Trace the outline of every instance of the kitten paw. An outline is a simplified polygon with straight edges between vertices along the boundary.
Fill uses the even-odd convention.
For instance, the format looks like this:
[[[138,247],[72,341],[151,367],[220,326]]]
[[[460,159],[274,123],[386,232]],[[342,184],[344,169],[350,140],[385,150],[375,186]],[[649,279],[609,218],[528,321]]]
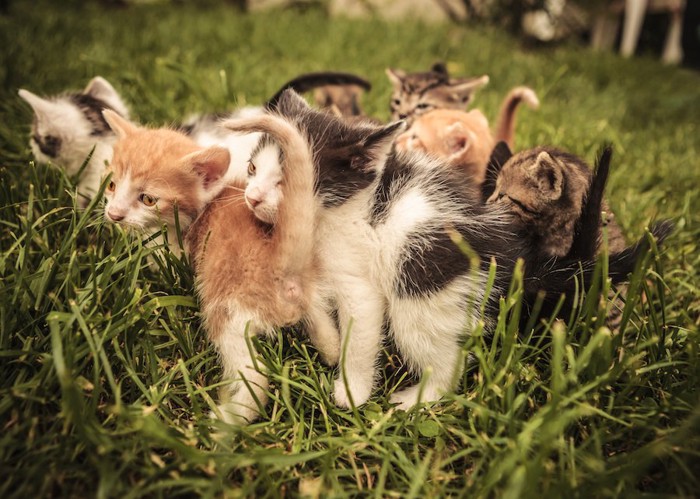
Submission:
[[[257,407],[253,400],[253,407],[246,405],[242,402],[232,400],[218,405],[217,406],[218,411],[210,411],[210,418],[214,420],[219,420],[231,425],[240,426],[251,423],[257,419],[260,415]]]
[[[416,385],[394,393],[390,397],[390,403],[397,404],[396,409],[401,410],[408,411],[421,402],[431,402],[439,400],[440,396],[429,389],[424,388],[422,394],[420,385]]]
[[[366,403],[370,396],[372,388],[371,384],[366,384],[355,382],[352,380],[347,380],[347,384],[352,396],[352,401],[356,407]],[[333,395],[334,400],[337,406],[343,408],[351,408],[350,396],[345,383],[340,377],[335,380]]]

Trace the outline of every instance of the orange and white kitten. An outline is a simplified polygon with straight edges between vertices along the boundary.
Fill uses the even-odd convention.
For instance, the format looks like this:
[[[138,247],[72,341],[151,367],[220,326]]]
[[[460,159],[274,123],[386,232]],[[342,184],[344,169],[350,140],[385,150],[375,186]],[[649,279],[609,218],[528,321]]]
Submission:
[[[306,321],[311,339],[327,362],[336,363],[339,356],[339,335],[319,296],[318,273],[314,244],[316,218],[318,203],[314,196],[314,166],[307,141],[291,126],[273,115],[228,122],[228,127],[239,131],[268,133],[278,141],[284,158],[283,202],[279,206],[275,228],[258,221],[245,204],[242,184],[228,183],[225,177],[230,161],[229,149],[218,146],[203,148],[181,133],[167,129],[147,129],[133,125],[112,112],[106,110],[103,114],[118,137],[109,169],[112,175],[107,191],[106,218],[120,224],[149,229],[164,222],[174,229],[174,207],[178,208],[187,253],[193,266],[207,335],[219,352],[225,380],[230,381],[221,391],[217,416],[230,423],[241,424],[255,419],[266,402],[268,382],[266,374],[256,369],[255,355],[247,335],[273,335],[275,328]]]
[[[456,168],[464,170],[478,186],[484,181],[486,170],[490,155],[497,141],[505,141],[512,148],[514,140],[515,112],[519,104],[524,101],[534,109],[540,104],[533,90],[526,87],[515,87],[507,96],[502,104],[495,132],[491,132],[487,117],[477,109],[467,112],[454,109],[438,109],[430,111],[417,117],[409,129],[397,138],[396,147],[398,151],[420,151],[445,160]]]
[[[411,151],[421,151],[427,154],[444,159],[453,166],[464,171],[472,180],[476,184],[481,184],[484,180],[487,166],[491,152],[495,144],[494,139],[489,128],[488,120],[482,112],[476,109],[468,112],[449,109],[437,109],[429,112],[416,118],[411,128],[399,136],[396,140],[395,145],[398,152]]]

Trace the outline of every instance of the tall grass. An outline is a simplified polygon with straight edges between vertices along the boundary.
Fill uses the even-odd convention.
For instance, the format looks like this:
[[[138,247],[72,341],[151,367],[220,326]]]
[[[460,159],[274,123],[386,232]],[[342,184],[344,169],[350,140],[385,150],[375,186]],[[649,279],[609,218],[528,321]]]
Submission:
[[[335,496],[616,497],[658,493],[692,496],[699,490],[700,451],[699,253],[700,167],[698,163],[700,91],[698,74],[660,65],[653,59],[622,60],[613,54],[596,54],[576,45],[528,51],[501,32],[482,26],[459,27],[326,19],[322,13],[282,11],[245,15],[224,6],[137,5],[121,10],[14,2],[0,25],[0,419],[0,497],[57,496]],[[622,332],[614,335],[602,325],[606,300],[588,299],[568,324],[543,320],[533,329],[520,329],[519,276],[502,302],[498,325],[491,338],[478,331],[462,346],[467,365],[458,390],[436,405],[406,413],[393,410],[386,396],[407,378],[398,358],[389,352],[382,359],[383,375],[372,401],[354,410],[337,410],[330,397],[333,376],[299,331],[280,331],[276,342],[258,341],[259,361],[270,373],[270,402],[260,422],[231,431],[218,440],[207,415],[217,400],[218,362],[201,328],[190,269],[184,262],[101,220],[99,199],[86,210],[76,210],[74,183],[52,167],[34,164],[27,143],[31,111],[15,94],[20,87],[45,95],[82,87],[96,73],[108,78],[123,95],[140,121],[155,124],[172,123],[191,113],[260,103],[287,80],[303,72],[330,69],[356,72],[375,83],[364,104],[368,113],[386,120],[390,88],[383,72],[388,65],[418,71],[440,59],[447,60],[455,74],[490,74],[491,82],[474,103],[494,121],[499,102],[511,86],[529,84],[544,103],[539,111],[520,111],[518,148],[551,143],[590,159],[605,139],[616,146],[608,199],[630,239],[644,237],[644,227],[654,218],[673,218],[677,229],[660,250],[652,250],[631,280]]]

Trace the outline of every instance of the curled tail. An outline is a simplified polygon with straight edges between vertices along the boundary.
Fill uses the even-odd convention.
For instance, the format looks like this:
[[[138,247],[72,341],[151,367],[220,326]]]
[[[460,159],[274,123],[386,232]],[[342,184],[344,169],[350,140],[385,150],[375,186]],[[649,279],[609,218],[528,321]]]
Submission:
[[[282,95],[286,90],[291,89],[301,94],[320,86],[329,85],[356,85],[367,91],[371,90],[371,84],[366,80],[353,74],[337,72],[318,72],[303,74],[285,83],[263,106],[267,109],[274,109]]]
[[[282,166],[284,181],[282,185],[283,197],[278,209],[277,220],[273,234],[276,244],[280,267],[287,276],[294,278],[310,267],[313,255],[314,231],[317,213],[317,202],[315,196],[315,172],[312,151],[307,141],[296,128],[283,118],[269,114],[254,117],[228,120],[221,125],[233,131],[245,133],[260,132],[266,133],[273,137],[281,149],[284,162]]]
[[[512,150],[514,146],[515,124],[515,113],[520,103],[524,102],[533,109],[539,108],[539,101],[533,89],[523,86],[512,88],[502,103],[494,136],[496,141],[504,141]]]

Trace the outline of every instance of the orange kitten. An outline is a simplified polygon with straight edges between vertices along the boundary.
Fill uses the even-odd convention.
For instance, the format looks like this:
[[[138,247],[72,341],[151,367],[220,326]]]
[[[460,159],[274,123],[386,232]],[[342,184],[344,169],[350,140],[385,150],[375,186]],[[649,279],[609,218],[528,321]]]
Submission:
[[[480,184],[484,181],[486,169],[490,155],[495,143],[490,131],[487,119],[481,111],[475,110],[467,112],[449,109],[438,109],[429,112],[417,118],[409,130],[400,135],[395,142],[397,151],[420,151],[442,158],[455,167],[463,170],[476,184]]]
[[[515,112],[520,102],[524,101],[531,107],[537,107],[539,102],[534,92],[526,87],[515,87],[505,98],[500,111],[496,131],[492,134],[486,116],[480,111],[475,109],[468,112],[454,109],[436,109],[417,117],[409,129],[397,138],[396,147],[398,151],[416,150],[444,159],[456,168],[463,169],[477,185],[483,183],[490,154],[498,140],[506,141],[512,149],[514,138]]]
[[[339,334],[318,297],[317,262],[313,251],[317,204],[314,194],[314,168],[308,143],[295,129],[279,118],[268,115],[251,120],[229,121],[226,126],[242,131],[270,133],[277,141],[284,156],[283,201],[279,207],[276,225],[272,227],[257,220],[244,202],[242,184],[226,184],[224,177],[230,162],[230,150],[217,146],[202,148],[183,135],[172,130],[139,128],[109,110],[103,113],[118,138],[109,170],[112,175],[107,191],[106,218],[130,226],[150,228],[164,222],[174,229],[174,206],[178,207],[187,252],[194,269],[207,335],[220,353],[224,379],[232,381],[222,389],[219,413],[223,421],[238,424],[255,419],[267,400],[267,376],[255,368],[255,354],[246,335],[271,335],[277,327],[292,325],[303,319],[309,322],[312,339],[326,360],[335,364],[339,355]]]

